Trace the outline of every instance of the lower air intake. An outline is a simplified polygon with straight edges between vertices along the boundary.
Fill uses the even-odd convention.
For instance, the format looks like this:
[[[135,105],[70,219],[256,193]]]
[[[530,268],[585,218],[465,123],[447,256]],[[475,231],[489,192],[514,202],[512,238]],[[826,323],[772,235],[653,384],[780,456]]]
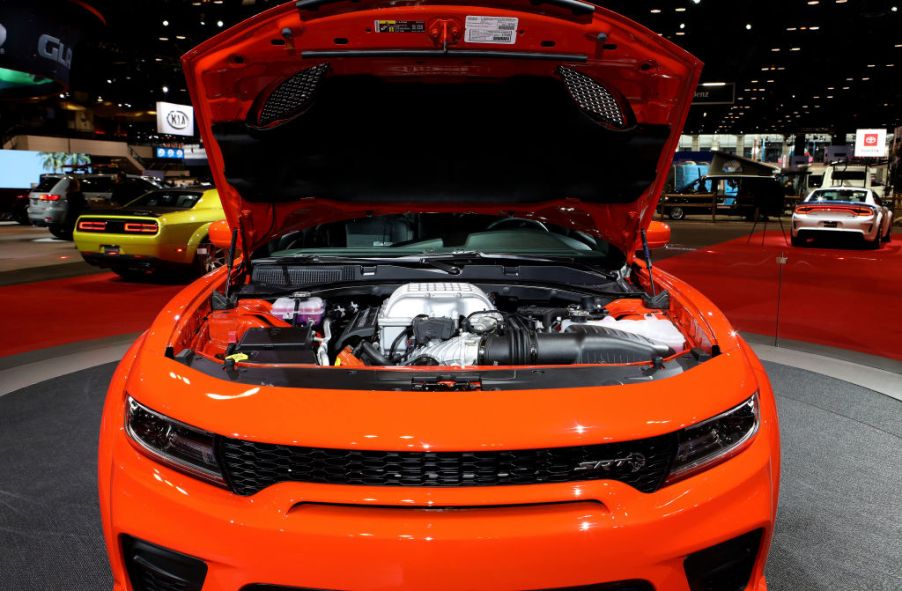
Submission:
[[[684,566],[690,591],[742,591],[746,589],[757,557],[762,536],[764,530],[758,529],[692,554],[685,559]]]
[[[588,76],[569,68],[561,67],[558,70],[572,98],[582,110],[598,121],[608,126],[618,129],[623,129],[627,127],[627,118],[615,96],[603,86]]]
[[[306,110],[312,103],[320,83],[328,68],[328,64],[320,64],[301,71],[286,79],[273,90],[266,99],[259,111],[257,124],[261,126],[267,126],[273,123],[286,120]]]
[[[207,565],[201,560],[160,547],[129,536],[122,536],[121,541],[125,563],[132,589],[136,591],[201,591],[207,571]]]

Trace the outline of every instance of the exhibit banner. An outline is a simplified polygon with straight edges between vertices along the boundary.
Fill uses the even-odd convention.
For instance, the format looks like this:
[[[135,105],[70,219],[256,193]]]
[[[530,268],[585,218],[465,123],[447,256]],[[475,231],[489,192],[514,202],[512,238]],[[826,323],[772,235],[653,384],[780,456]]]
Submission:
[[[694,94],[692,105],[731,105],[735,103],[736,86],[735,83],[716,82],[707,82],[699,85]]]
[[[182,148],[166,146],[158,146],[154,148],[154,154],[157,159],[183,159],[185,154]]]
[[[856,140],[854,154],[855,157],[869,157],[882,158],[886,156],[886,151],[887,129],[858,129],[856,132]]]
[[[40,96],[67,88],[73,59],[73,49],[83,34],[79,16],[68,2],[49,3],[45,1],[28,2],[0,2],[0,95],[13,96]]]
[[[171,135],[194,136],[194,109],[189,105],[184,105],[160,101],[156,103],[157,129],[158,133]]]

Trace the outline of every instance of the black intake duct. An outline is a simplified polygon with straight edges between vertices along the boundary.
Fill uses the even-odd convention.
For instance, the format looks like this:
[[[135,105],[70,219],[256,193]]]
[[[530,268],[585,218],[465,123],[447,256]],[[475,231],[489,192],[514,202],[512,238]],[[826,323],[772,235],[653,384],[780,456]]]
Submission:
[[[516,330],[500,335],[489,335],[483,338],[480,344],[478,361],[480,365],[559,365],[582,364],[618,364],[650,361],[657,357],[665,357],[673,352],[669,347],[638,335],[592,325],[573,325],[564,333],[538,333],[532,330]]]

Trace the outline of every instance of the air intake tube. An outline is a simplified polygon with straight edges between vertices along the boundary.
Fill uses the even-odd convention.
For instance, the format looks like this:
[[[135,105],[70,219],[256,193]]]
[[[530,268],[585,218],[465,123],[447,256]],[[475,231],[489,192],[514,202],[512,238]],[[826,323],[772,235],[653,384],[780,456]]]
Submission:
[[[516,330],[501,334],[486,335],[480,342],[478,360],[479,365],[557,365],[609,363],[614,364],[644,362],[672,354],[671,348],[637,335],[590,325],[583,326],[577,325],[562,333],[540,333],[530,330]]]

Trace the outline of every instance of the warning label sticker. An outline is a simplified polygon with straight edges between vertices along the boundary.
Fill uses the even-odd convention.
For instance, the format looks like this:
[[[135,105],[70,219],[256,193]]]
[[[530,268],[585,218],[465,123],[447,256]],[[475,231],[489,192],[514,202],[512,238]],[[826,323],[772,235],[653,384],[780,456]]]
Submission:
[[[374,31],[378,33],[425,33],[425,21],[407,20],[374,20]]]
[[[510,44],[515,44],[518,24],[518,17],[466,16],[465,43]]]

